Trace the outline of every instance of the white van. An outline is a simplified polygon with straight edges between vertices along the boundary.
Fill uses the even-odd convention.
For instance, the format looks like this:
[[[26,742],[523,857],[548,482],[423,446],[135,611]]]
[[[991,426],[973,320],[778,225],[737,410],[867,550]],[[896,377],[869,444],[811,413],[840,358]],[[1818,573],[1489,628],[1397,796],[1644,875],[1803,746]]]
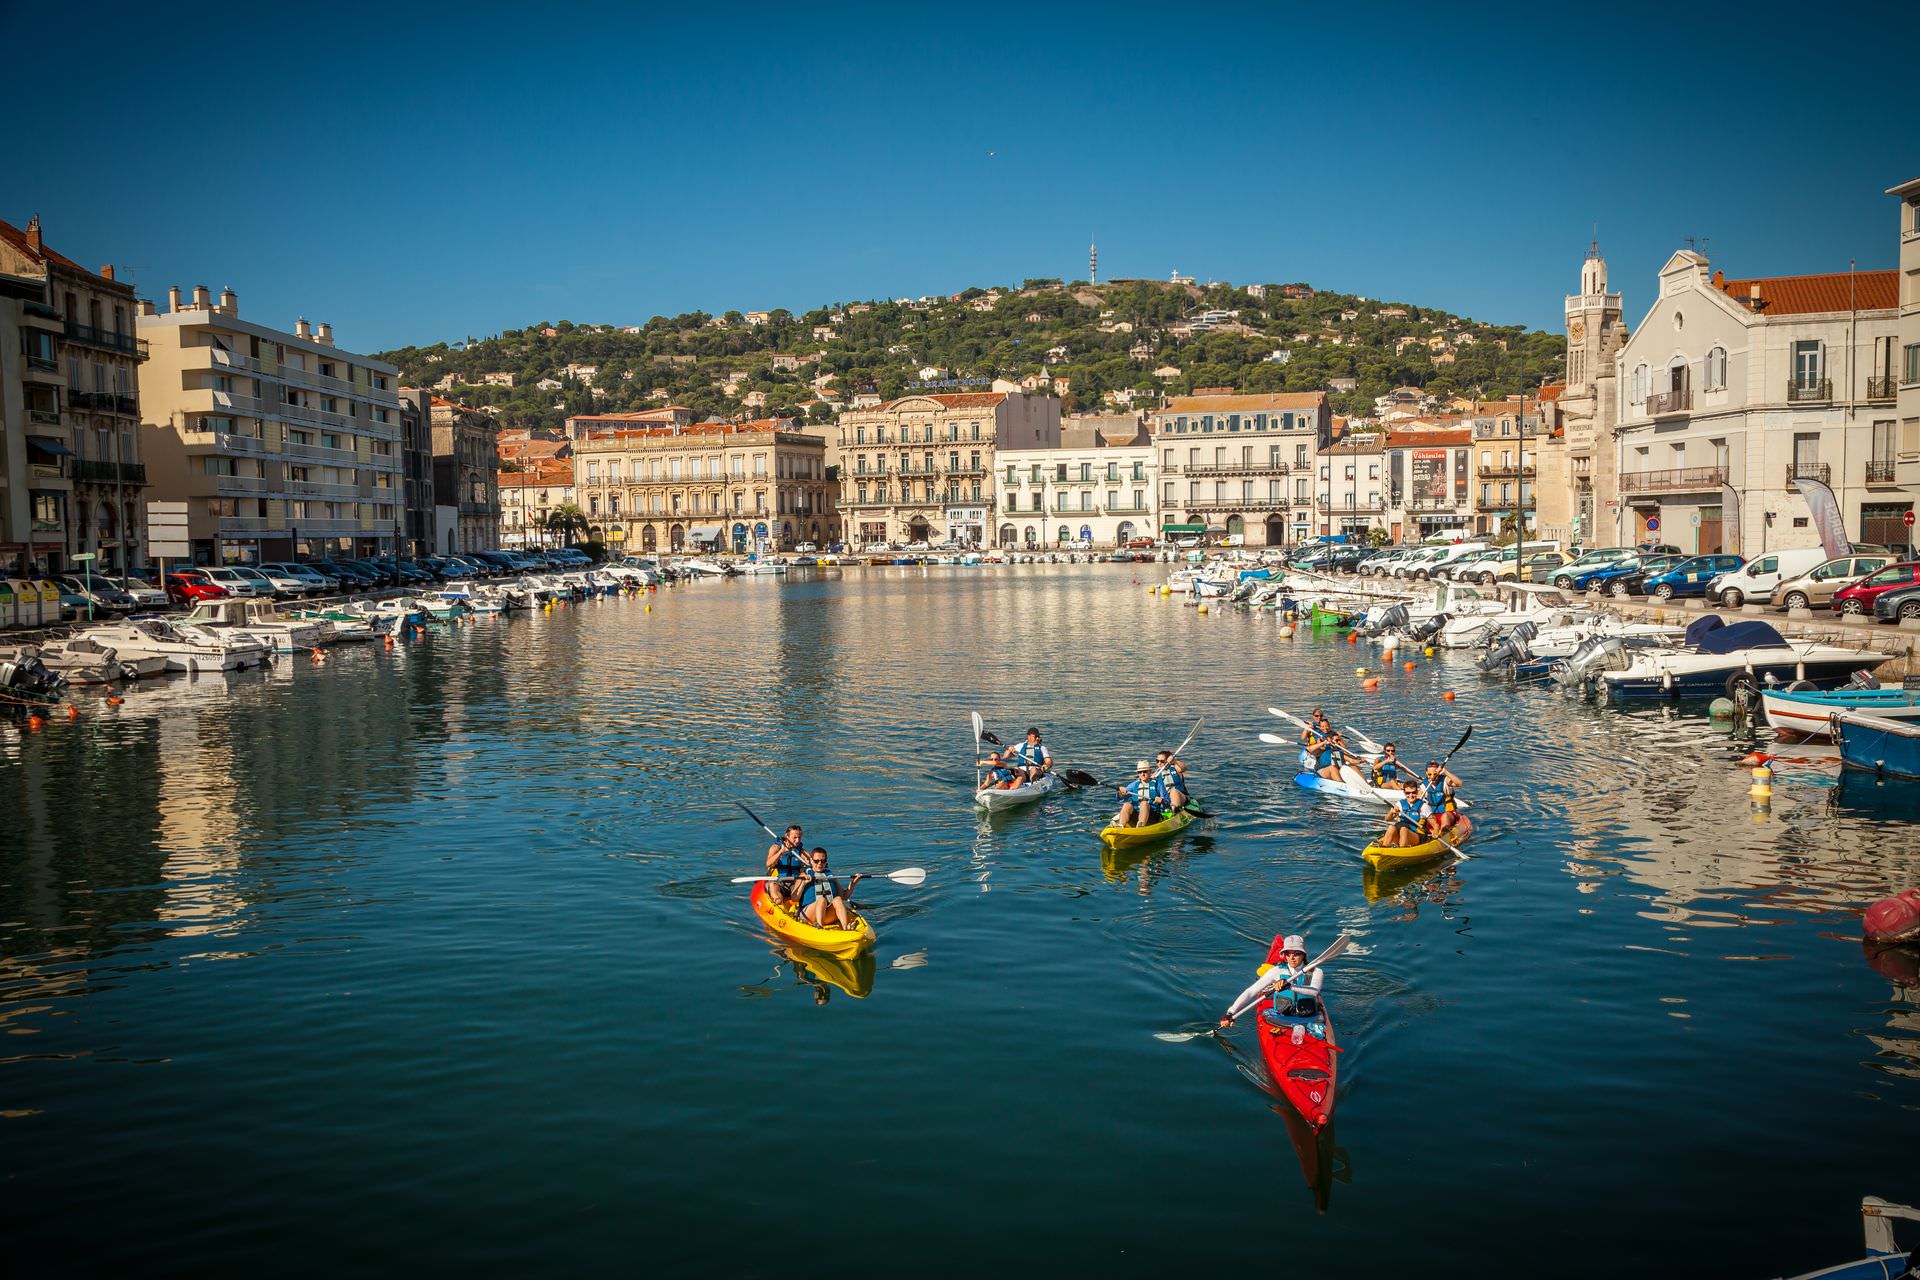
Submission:
[[[1430,578],[1439,568],[1492,549],[1484,542],[1462,540],[1438,549],[1439,554],[1429,559],[1423,559],[1408,576],[1418,579]]]
[[[1705,593],[1707,599],[1728,607],[1737,607],[1749,601],[1765,602],[1780,582],[1806,574],[1829,559],[1822,548],[1814,547],[1770,552],[1755,558],[1739,568],[1719,575],[1710,582]]]

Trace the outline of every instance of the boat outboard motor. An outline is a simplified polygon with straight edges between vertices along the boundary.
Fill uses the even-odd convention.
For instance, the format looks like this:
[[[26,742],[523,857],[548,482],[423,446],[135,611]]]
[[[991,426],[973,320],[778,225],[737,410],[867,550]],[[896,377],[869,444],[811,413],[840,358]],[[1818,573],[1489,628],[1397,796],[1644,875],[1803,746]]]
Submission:
[[[1409,617],[1408,608],[1403,604],[1396,604],[1384,609],[1376,619],[1370,616],[1364,630],[1369,634],[1376,634],[1407,626]]]
[[[1439,633],[1451,618],[1450,614],[1442,612],[1435,614],[1409,632],[1410,638],[1416,642],[1423,641]]]
[[[1553,678],[1564,687],[1578,688],[1610,666],[1615,659],[1627,646],[1625,640],[1617,636],[1599,635],[1585,640],[1562,662],[1553,668]]]
[[[1512,664],[1529,661],[1531,657],[1524,639],[1512,634],[1493,643],[1478,662],[1479,669],[1485,673],[1495,673],[1507,668]]]
[[[29,654],[0,664],[0,687],[28,695],[46,697],[57,695],[68,683],[64,676],[46,666],[38,656]]]

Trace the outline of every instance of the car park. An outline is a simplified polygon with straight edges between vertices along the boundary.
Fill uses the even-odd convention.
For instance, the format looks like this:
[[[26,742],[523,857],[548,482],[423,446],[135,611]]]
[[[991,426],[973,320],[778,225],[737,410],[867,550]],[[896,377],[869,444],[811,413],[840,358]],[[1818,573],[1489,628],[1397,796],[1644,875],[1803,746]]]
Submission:
[[[1798,577],[1782,581],[1770,595],[1769,602],[1775,609],[1815,608],[1828,605],[1840,589],[1884,567],[1890,559],[1890,555],[1849,555],[1827,560]]]
[[[129,576],[117,584],[133,598],[137,607],[143,608],[156,607],[165,607],[169,602],[165,591],[154,584],[153,580],[145,576]]]
[[[282,581],[289,584],[288,593],[309,596],[326,594],[336,588],[334,580],[313,570],[309,566],[285,562],[268,562],[258,566],[259,570],[275,583],[278,591]]]
[[[1625,579],[1629,594],[1645,594],[1663,601],[1705,595],[1711,582],[1740,565],[1742,557],[1726,554],[1689,556],[1658,574],[1638,573]]]
[[[1920,562],[1905,561],[1886,565],[1834,593],[1831,599],[1831,607],[1838,613],[1857,616],[1870,614],[1878,597],[1887,592],[1920,584]]]
[[[1496,548],[1482,548],[1434,565],[1429,572],[1431,578],[1465,582],[1477,581],[1479,568],[1497,560],[1500,553]]]
[[[1551,578],[1552,584],[1564,588],[1572,588],[1576,577],[1586,571],[1635,556],[1637,552],[1627,547],[1593,548],[1578,555]]]
[[[1556,585],[1560,585],[1563,578],[1570,578],[1570,589],[1578,591],[1597,590],[1605,592],[1613,589],[1620,580],[1631,574],[1646,574],[1660,572],[1678,562],[1681,556],[1647,553],[1630,555],[1613,561],[1591,565],[1583,569],[1569,566],[1568,571],[1555,579]],[[1623,589],[1612,591],[1615,595],[1624,596],[1632,593]]]

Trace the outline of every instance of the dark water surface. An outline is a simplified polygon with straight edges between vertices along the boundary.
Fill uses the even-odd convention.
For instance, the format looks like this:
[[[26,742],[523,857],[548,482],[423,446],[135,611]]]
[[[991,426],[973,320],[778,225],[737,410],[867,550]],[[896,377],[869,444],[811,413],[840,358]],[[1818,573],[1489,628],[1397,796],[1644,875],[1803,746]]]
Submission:
[[[1332,638],[1277,640],[1272,621],[1148,596],[1131,567],[1029,567],[708,584],[466,627],[386,652],[369,647],[238,676],[165,679],[29,737],[0,726],[0,1215],[16,1265],[311,1274],[349,1267],[735,1274],[1155,1273],[1170,1267],[1452,1275],[1669,1273],[1778,1275],[1858,1253],[1860,1196],[1920,1197],[1920,1002],[1863,957],[1857,911],[1920,876],[1915,792],[1795,765],[1757,813],[1737,742],[1699,718],[1603,711],[1481,683],[1463,659],[1433,659],[1365,694],[1353,673],[1376,656]],[[1370,880],[1356,854],[1378,825],[1364,810],[1294,789],[1292,756],[1254,738],[1318,703],[1425,758],[1477,726],[1458,762],[1482,817],[1470,860],[1399,885]],[[1250,1029],[1175,1045],[1154,1038],[1215,1017],[1281,929],[1358,940],[1329,982],[1345,1050],[1324,1217],[1259,1073]],[[971,707],[1005,738],[1037,721],[1060,756],[1108,777],[1207,718],[1192,751],[1200,797],[1220,815],[1165,846],[1114,859],[1093,836],[1111,804],[1084,792],[986,822],[968,804]],[[729,875],[752,872],[767,842],[730,804],[742,798],[773,823],[798,818],[845,870],[925,865],[924,888],[861,887],[882,936],[873,969],[804,968],[761,934]]]

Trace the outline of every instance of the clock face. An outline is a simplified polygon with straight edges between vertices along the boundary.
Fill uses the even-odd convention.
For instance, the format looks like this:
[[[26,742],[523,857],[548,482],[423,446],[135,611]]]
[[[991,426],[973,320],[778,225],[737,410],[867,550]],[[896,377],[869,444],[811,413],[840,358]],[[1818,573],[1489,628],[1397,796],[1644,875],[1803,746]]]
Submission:
[[[1580,320],[1574,320],[1569,326],[1569,336],[1572,341],[1579,342],[1584,340],[1586,329],[1584,322]]]

